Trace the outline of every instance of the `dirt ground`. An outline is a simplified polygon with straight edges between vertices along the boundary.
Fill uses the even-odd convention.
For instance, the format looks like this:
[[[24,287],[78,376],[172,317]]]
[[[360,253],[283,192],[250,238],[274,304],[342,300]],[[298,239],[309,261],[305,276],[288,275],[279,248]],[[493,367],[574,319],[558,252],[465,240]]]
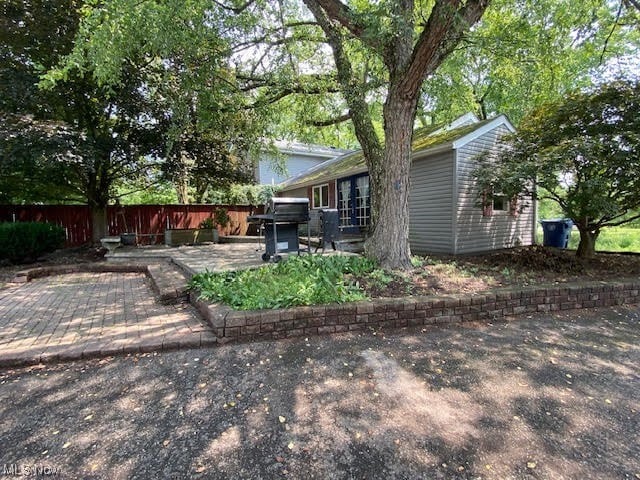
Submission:
[[[217,348],[111,358],[24,369],[0,371],[0,465],[48,469],[64,479],[198,479],[542,479],[640,479],[640,405],[638,401],[640,350],[640,311],[637,306],[521,319],[508,323],[460,326],[412,331],[376,332],[226,346]]]
[[[429,295],[440,294],[473,293],[504,287],[614,279],[640,275],[640,255],[626,254],[597,254],[594,258],[587,260],[578,259],[572,251],[533,246],[480,255],[468,256],[429,256],[420,259],[422,264],[409,272],[384,278],[357,278],[371,297],[400,297],[408,295]]]
[[[12,280],[16,273],[22,270],[44,266],[65,265],[103,261],[107,249],[92,247],[78,247],[58,250],[50,254],[44,256],[34,263],[15,265],[0,262],[0,288],[4,287],[9,282]]]

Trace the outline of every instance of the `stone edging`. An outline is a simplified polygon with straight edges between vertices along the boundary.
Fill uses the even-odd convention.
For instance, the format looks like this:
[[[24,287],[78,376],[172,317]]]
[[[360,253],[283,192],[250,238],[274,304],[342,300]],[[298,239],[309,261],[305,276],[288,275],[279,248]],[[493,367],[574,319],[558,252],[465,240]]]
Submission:
[[[187,281],[181,270],[169,261],[157,263],[146,264],[138,263],[125,263],[121,264],[108,262],[100,263],[85,263],[70,265],[39,267],[17,272],[12,281],[14,283],[25,283],[34,279],[57,275],[76,273],[105,273],[110,272],[133,273],[143,273],[150,279],[152,288],[158,296],[161,303],[166,304],[175,304],[188,300],[188,290]]]
[[[302,336],[383,328],[419,327],[426,325],[495,320],[527,313],[560,311],[636,303],[640,301],[640,279],[627,279],[613,282],[598,281],[579,284],[550,285],[512,289],[503,289],[476,295],[428,296],[395,299],[375,299],[371,301],[260,311],[237,311],[223,305],[207,303],[191,295],[191,302],[200,312],[213,329],[219,343]]]

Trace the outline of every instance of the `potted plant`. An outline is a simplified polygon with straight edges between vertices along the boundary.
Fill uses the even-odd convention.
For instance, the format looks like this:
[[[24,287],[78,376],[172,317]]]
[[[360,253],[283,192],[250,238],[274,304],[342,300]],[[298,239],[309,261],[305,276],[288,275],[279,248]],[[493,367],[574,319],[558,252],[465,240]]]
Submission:
[[[203,239],[205,238],[208,240],[201,240],[204,241],[211,241],[215,243],[219,242],[219,233],[216,227],[216,223],[212,217],[208,217],[201,222],[198,227],[201,235]],[[207,239],[211,238],[211,240]]]
[[[214,228],[219,226],[220,228],[224,228],[231,223],[231,219],[226,211],[228,210],[222,209],[215,209],[213,221],[215,223]]]
[[[196,229],[167,229],[165,232],[165,244],[171,246],[208,242],[218,243],[219,239],[219,233],[217,226],[224,227],[230,223],[230,218],[225,209],[216,209],[212,216],[203,220]]]

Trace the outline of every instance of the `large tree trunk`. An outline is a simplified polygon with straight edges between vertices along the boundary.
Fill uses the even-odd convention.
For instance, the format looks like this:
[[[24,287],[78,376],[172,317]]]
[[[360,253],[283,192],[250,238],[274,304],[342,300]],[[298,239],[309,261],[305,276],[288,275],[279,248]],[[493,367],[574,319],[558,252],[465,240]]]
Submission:
[[[106,236],[108,232],[107,217],[107,210],[106,206],[90,205],[90,212],[92,232],[92,243],[95,245],[100,245],[100,239]]]
[[[86,188],[87,201],[90,211],[92,234],[92,243],[95,245],[100,245],[100,239],[108,235],[107,207],[109,200],[109,192],[111,184],[109,173],[110,164],[108,154],[103,157],[99,157],[94,160],[94,169],[89,176]]]
[[[339,0],[303,0],[325,33],[333,52],[339,84],[348,106],[356,135],[360,143],[369,168],[372,206],[372,232],[365,245],[367,255],[379,261],[381,266],[390,269],[408,269],[411,265],[408,239],[409,231],[409,174],[411,159],[411,143],[419,91],[426,75],[433,73],[472,25],[479,20],[488,4],[488,0],[436,0],[426,22],[424,17],[420,20],[422,32],[415,41],[416,25],[415,0],[397,0],[390,3],[389,32],[383,33],[367,27],[367,22]],[[355,37],[382,59],[389,74],[389,89],[384,108],[385,144],[383,154],[373,128],[372,117],[367,102],[369,72],[365,72],[363,83],[357,80],[344,43],[350,36]]]
[[[576,256],[580,258],[593,258],[595,255],[595,248],[596,242],[600,232],[597,230],[594,232],[587,229],[582,228],[578,227],[580,232],[580,241],[577,249]]]
[[[181,176],[175,181],[175,186],[178,202],[180,204],[189,204],[188,183],[185,177]]]
[[[411,254],[409,242],[409,199],[413,125],[417,103],[415,98],[404,98],[392,87],[384,107],[385,131],[385,143],[384,154],[381,165],[370,165],[370,182],[372,205],[372,232],[365,244],[365,251],[368,256],[377,260],[383,268],[396,269],[407,269],[411,267]]]
[[[189,165],[190,159],[187,153],[182,149],[178,160],[179,164],[174,183],[179,204],[190,204],[189,193]]]

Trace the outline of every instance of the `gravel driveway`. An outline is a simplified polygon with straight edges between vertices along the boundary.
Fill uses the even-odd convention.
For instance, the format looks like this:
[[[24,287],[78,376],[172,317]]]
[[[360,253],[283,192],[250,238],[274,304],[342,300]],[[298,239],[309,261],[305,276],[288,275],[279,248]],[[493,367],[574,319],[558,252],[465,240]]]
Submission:
[[[0,468],[56,471],[59,478],[147,479],[152,478],[291,479],[573,478],[640,478],[640,308],[634,307],[579,312],[555,317],[541,316],[492,325],[472,325],[388,334],[380,332],[249,344],[79,362],[30,369],[0,371]]]

